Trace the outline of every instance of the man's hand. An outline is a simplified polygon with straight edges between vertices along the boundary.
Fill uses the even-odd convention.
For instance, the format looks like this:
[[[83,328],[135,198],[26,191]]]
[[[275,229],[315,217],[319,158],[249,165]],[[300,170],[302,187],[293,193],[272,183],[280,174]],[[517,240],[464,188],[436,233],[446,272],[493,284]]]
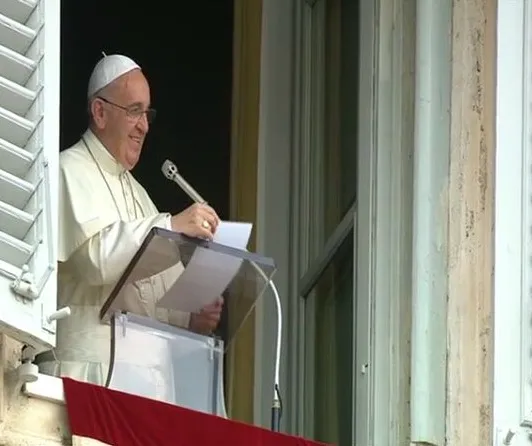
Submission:
[[[211,207],[206,204],[194,204],[171,218],[172,226],[172,231],[183,233],[191,237],[198,237],[210,240],[212,239],[220,220],[215,211]]]
[[[224,300],[220,296],[215,302],[205,307],[198,313],[192,313],[190,318],[189,329],[194,332],[206,335],[211,334],[213,330],[215,330],[220,320]]]

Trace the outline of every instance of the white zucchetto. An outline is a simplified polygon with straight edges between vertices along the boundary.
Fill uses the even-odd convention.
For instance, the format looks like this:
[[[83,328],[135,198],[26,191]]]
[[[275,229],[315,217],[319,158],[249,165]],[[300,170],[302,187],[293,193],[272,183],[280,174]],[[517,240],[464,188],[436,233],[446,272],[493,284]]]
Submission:
[[[140,69],[140,66],[130,58],[125,56],[116,54],[107,56],[106,54],[95,66],[89,80],[87,95],[91,97],[100,90],[121,76],[135,69]]]

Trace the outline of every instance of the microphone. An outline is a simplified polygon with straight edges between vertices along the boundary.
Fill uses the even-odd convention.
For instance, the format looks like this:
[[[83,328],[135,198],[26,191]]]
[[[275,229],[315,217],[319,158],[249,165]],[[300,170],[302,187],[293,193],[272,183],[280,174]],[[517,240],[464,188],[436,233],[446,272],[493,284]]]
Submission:
[[[280,368],[281,354],[282,332],[282,321],[283,319],[281,302],[277,288],[273,280],[269,279],[261,268],[255,262],[249,261],[255,270],[259,273],[273,292],[275,300],[277,316],[277,333],[274,372],[274,379],[273,398],[271,410],[271,431],[280,432],[280,423],[282,415],[282,401],[280,391]],[[171,160],[165,160],[161,169],[166,178],[174,182],[196,203],[202,204],[207,203],[196,190],[180,175],[176,166]]]
[[[180,175],[176,166],[173,162],[169,160],[165,160],[162,165],[161,169],[166,178],[174,182],[196,203],[205,204],[206,202],[196,190]]]

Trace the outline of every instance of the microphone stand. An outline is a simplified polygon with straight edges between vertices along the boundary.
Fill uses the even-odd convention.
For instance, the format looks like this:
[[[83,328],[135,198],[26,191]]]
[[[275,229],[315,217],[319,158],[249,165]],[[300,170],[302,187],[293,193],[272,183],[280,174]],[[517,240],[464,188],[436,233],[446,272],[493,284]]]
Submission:
[[[279,433],[282,414],[282,400],[280,392],[280,367],[281,355],[282,333],[282,310],[281,301],[275,283],[267,277],[263,270],[254,262],[250,261],[255,270],[259,273],[273,292],[275,299],[277,318],[277,333],[274,369],[274,376],[273,395],[271,411],[271,430]],[[177,168],[173,162],[166,160],[162,166],[162,171],[166,178],[176,183],[195,203],[202,204],[207,203],[201,196],[179,173]]]

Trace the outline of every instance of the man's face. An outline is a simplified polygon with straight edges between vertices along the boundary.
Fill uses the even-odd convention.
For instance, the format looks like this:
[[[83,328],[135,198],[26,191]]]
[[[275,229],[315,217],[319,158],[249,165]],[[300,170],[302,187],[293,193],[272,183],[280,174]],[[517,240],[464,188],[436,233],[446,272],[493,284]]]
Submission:
[[[147,112],[150,106],[150,89],[146,79],[140,70],[133,70],[119,78],[101,92],[91,105],[93,120],[98,130],[99,136],[106,147],[112,154],[126,169],[130,170],[138,163],[144,141],[149,128]]]

